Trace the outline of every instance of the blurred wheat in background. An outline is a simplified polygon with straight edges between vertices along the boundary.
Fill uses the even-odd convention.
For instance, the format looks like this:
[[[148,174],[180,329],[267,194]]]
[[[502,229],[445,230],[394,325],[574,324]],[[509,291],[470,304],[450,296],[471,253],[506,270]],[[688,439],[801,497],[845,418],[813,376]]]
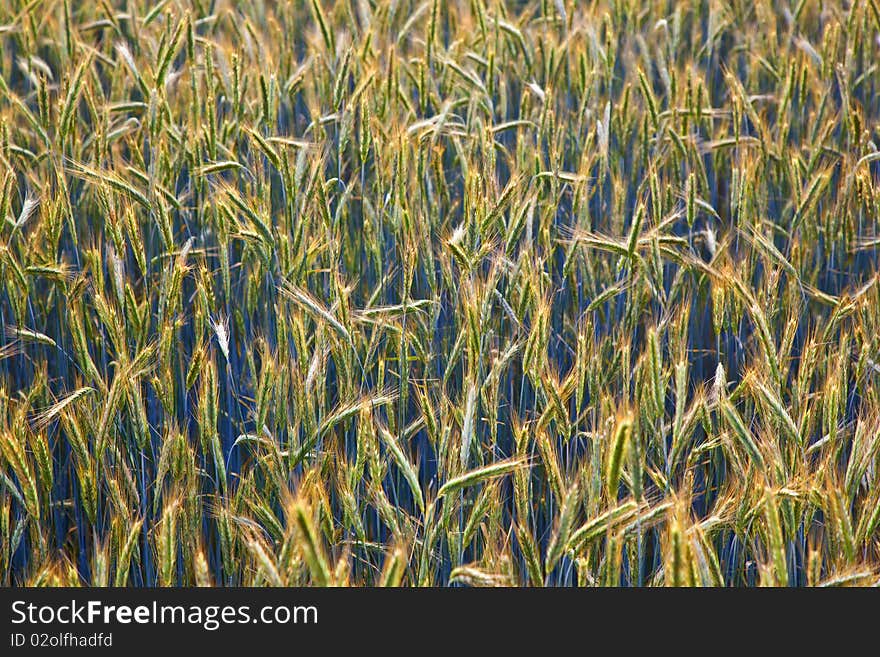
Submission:
[[[877,249],[880,242],[880,1],[650,1],[344,0],[235,1],[5,0],[0,10],[0,581],[6,585],[726,585],[875,585],[880,583],[880,323]]]

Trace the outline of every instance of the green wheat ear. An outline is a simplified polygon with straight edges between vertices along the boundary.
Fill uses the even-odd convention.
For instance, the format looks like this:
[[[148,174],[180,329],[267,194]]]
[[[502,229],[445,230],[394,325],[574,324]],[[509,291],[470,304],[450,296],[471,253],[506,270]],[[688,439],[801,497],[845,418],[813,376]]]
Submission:
[[[880,395],[878,250],[880,110],[872,35],[880,31],[878,0],[827,11],[800,1],[787,12],[769,0],[732,7],[720,2],[427,2],[131,3],[122,14],[105,1],[59,2],[53,12],[26,0],[6,0],[0,7],[0,580],[3,585],[396,586],[865,586],[880,583]]]

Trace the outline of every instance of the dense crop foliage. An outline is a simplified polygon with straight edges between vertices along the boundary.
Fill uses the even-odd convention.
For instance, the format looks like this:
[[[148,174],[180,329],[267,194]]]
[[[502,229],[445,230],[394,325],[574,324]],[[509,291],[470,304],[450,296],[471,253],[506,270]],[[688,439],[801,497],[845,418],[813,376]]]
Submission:
[[[6,0],[0,10],[0,581],[7,585],[326,585],[776,585],[877,584],[880,580],[880,296],[876,272],[880,209],[880,1],[537,1],[461,0],[122,1]]]

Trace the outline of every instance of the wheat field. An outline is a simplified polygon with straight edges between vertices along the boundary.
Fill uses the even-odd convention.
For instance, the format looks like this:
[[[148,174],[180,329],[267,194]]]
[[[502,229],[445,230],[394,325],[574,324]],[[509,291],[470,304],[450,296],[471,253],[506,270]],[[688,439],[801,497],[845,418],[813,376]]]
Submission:
[[[4,586],[877,586],[880,576],[880,291],[877,283],[880,207],[880,1],[452,0],[239,0],[6,0],[0,8],[0,580]]]

